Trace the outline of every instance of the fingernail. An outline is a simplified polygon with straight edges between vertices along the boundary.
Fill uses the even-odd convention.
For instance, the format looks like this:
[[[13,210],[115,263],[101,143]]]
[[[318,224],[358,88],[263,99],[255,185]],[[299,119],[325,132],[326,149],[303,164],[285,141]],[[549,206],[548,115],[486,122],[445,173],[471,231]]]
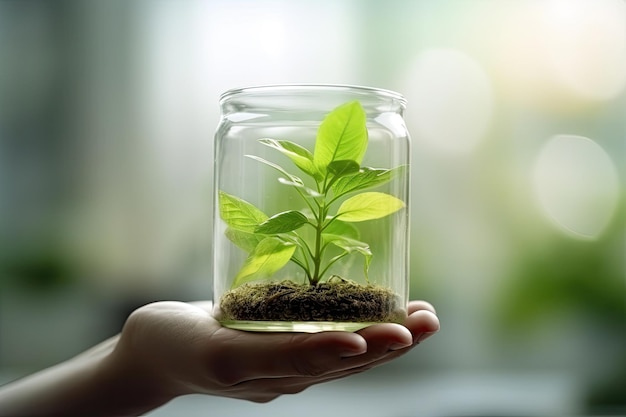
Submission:
[[[340,357],[345,358],[357,356],[362,354],[366,352],[367,351],[345,351],[341,353],[340,352]]]
[[[418,335],[414,340],[414,344],[418,344],[422,342],[436,333],[438,333],[436,331],[434,332],[424,332]]]
[[[391,350],[398,350],[406,348],[410,346],[411,346],[411,344],[401,343],[394,343],[389,346],[390,351]]]
[[[345,345],[343,349],[341,349],[340,356],[345,358],[348,357],[352,357],[356,356],[361,355],[367,352],[367,345],[365,344],[361,344],[363,345],[346,346]]]

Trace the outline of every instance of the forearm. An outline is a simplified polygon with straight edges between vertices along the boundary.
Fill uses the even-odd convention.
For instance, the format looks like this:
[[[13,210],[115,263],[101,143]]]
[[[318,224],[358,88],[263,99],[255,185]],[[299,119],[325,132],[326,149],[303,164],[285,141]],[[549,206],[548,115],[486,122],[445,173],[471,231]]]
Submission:
[[[148,375],[125,366],[113,355],[118,338],[115,337],[70,360],[4,386],[0,388],[0,416],[12,417],[25,416],[120,416],[139,415],[167,402],[172,397],[155,394],[152,381],[147,380]]]

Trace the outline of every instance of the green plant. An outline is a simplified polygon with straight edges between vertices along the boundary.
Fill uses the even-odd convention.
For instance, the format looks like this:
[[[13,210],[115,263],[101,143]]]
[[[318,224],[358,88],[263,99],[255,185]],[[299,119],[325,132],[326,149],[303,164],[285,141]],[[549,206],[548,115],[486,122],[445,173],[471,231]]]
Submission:
[[[245,155],[276,170],[283,176],[278,179],[280,183],[295,189],[302,199],[306,208],[302,210],[290,210],[276,214],[270,217],[248,202],[220,190],[218,194],[220,215],[228,227],[225,233],[229,240],[249,254],[241,269],[234,279],[233,287],[270,276],[282,268],[290,261],[302,268],[309,283],[315,285],[322,281],[331,266],[342,258],[355,252],[364,256],[364,267],[365,279],[369,282],[368,271],[372,256],[369,245],[359,240],[359,231],[352,223],[382,218],[402,209],[405,205],[403,201],[391,195],[380,192],[357,192],[387,183],[404,167],[381,169],[360,166],[368,144],[368,136],[365,111],[358,101],[351,101],[336,108],[325,117],[318,129],[313,153],[298,144],[286,140],[260,139],[260,143],[276,150],[289,158],[314,184],[314,188],[308,187],[302,179],[274,163],[253,155]],[[301,230],[305,225],[311,229],[309,236]],[[328,249],[331,245],[339,250],[329,254]],[[348,193],[353,195],[342,200]]]

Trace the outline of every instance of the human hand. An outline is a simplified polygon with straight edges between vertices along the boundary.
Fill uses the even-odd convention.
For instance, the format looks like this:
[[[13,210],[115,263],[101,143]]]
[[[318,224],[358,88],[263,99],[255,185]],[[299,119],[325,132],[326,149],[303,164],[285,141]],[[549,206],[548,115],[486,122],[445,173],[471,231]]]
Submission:
[[[193,303],[169,302],[158,302],[139,308],[129,317],[113,353],[107,358],[109,368],[122,377],[115,378],[133,386],[131,390],[118,390],[148,397],[145,401],[162,404],[177,396],[194,393],[199,393],[243,399],[258,402],[267,402],[283,394],[298,393],[312,385],[341,378],[367,370],[405,354],[417,344],[439,330],[439,322],[432,305],[422,301],[414,301],[409,304],[408,317],[404,325],[386,323],[373,325],[354,333],[345,332],[299,333],[261,333],[245,332],[222,327],[211,314],[212,306],[210,302]]]

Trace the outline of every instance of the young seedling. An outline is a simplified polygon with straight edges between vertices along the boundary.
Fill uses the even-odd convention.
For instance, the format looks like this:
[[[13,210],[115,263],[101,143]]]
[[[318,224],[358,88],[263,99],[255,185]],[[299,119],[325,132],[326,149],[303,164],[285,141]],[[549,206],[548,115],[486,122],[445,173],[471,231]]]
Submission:
[[[228,227],[225,233],[228,239],[249,254],[234,280],[232,285],[233,289],[245,283],[270,277],[291,261],[301,268],[309,285],[315,286],[324,281],[332,265],[350,254],[358,253],[364,257],[364,276],[369,283],[368,270],[373,255],[368,244],[360,240],[359,232],[353,223],[379,219],[396,212],[405,206],[403,201],[387,193],[372,191],[362,191],[390,182],[403,167],[383,169],[360,166],[368,145],[368,136],[365,111],[357,100],[338,106],[328,114],[319,126],[313,152],[291,141],[265,138],[259,142],[287,156],[301,172],[309,178],[313,188],[309,187],[301,178],[288,172],[281,166],[255,155],[245,155],[278,171],[282,175],[277,179],[281,184],[293,188],[302,199],[304,209],[286,211],[269,216],[250,203],[220,190],[218,194],[220,216]],[[310,232],[306,234],[304,228],[310,228]],[[338,249],[330,252],[330,246]]]

